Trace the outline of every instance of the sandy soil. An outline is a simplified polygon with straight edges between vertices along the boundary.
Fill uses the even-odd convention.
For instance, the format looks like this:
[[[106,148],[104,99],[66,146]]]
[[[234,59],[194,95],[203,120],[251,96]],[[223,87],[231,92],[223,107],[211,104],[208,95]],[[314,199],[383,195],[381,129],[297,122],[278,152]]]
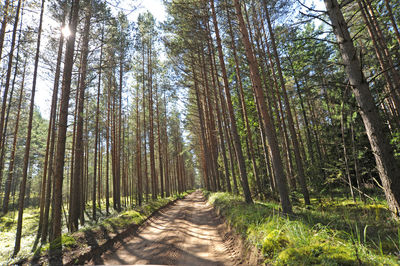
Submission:
[[[222,222],[217,217],[212,207],[207,204],[200,191],[196,191],[182,200],[177,201],[176,203],[162,210],[155,216],[139,228],[136,234],[120,243],[112,249],[108,251],[101,256],[93,259],[89,264],[110,264],[114,265],[129,264],[176,265],[188,265],[192,266],[201,265],[233,265],[237,264],[236,252],[231,247],[235,244],[228,240],[224,240],[221,236],[219,228]]]

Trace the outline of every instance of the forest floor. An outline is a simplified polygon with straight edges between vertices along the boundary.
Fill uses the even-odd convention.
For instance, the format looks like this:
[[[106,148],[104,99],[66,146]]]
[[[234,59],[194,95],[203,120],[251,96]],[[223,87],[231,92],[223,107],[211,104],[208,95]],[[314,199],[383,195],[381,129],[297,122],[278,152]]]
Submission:
[[[68,233],[64,220],[63,225],[62,246],[64,263],[75,264],[80,261],[84,261],[87,256],[91,257],[93,253],[100,252],[106,248],[112,243],[128,236],[155,213],[159,210],[171,204],[178,199],[182,198],[189,193],[188,192],[177,194],[167,198],[160,198],[146,202],[141,206],[132,205],[133,202],[128,202],[124,199],[123,211],[119,213],[110,208],[111,213],[105,213],[105,203],[102,201],[101,208],[97,208],[97,221],[92,220],[91,205],[89,201],[85,213],[85,225],[79,231],[72,234]],[[36,238],[38,228],[39,216],[39,209],[34,207],[30,207],[24,210],[21,250],[13,259],[12,254],[15,240],[16,224],[18,212],[14,211],[10,211],[6,216],[0,216],[0,238],[2,241],[2,245],[0,249],[0,265],[12,265],[21,263],[46,264],[47,262],[50,243],[39,244],[38,247],[34,245]]]
[[[197,191],[161,210],[154,216],[145,223],[133,234],[129,237],[117,243],[109,250],[103,254],[93,258],[89,263],[98,265],[99,264],[137,264],[200,265],[235,265],[241,263],[235,245],[235,241],[233,237],[228,237],[224,232],[224,224],[222,220],[218,218],[212,206],[207,203],[201,191]]]
[[[281,212],[279,202],[270,199],[266,201],[257,201],[253,204],[245,203],[243,197],[229,193],[203,191],[208,201],[225,220],[229,227],[233,229],[251,247],[257,247],[263,257],[264,263],[268,265],[400,265],[400,223],[392,219],[381,195],[371,201],[356,203],[342,195],[342,191],[337,191],[338,193],[316,197],[311,197],[312,206],[304,206],[303,201],[293,201],[293,214],[289,216],[283,216]]]
[[[246,204],[242,196],[222,192],[196,191],[147,202],[141,206],[132,206],[119,213],[104,214],[101,220],[89,222],[77,232],[71,234],[65,233],[62,238],[63,258],[66,265],[81,264],[159,264],[190,265],[260,265],[264,263],[271,265],[400,265],[400,223],[393,220],[382,196],[378,194],[365,202],[354,202],[339,190],[332,194],[311,198],[312,206],[305,206],[302,201],[293,201],[293,215],[286,217],[281,214],[279,202],[272,199],[265,201],[257,201],[253,204]],[[37,230],[38,210],[33,208],[24,213],[23,247],[18,257],[11,260],[10,255],[13,246],[16,222],[14,212],[0,218],[0,237],[2,244],[0,251],[0,265],[13,264],[20,261],[29,264],[47,264],[49,244],[35,248],[36,259],[32,260],[32,242]]]

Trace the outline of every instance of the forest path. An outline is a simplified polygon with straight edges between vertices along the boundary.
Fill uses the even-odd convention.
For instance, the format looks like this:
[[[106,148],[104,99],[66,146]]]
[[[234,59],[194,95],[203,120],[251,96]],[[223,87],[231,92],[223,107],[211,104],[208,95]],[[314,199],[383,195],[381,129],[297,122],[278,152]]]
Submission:
[[[234,243],[230,240],[224,240],[221,234],[222,221],[218,219],[213,208],[207,204],[205,199],[200,191],[196,191],[185,198],[177,201],[172,205],[162,210],[147,222],[140,227],[135,235],[121,242],[111,250],[105,252],[102,256],[93,259],[89,264],[111,264],[116,265],[129,264],[188,265],[192,266],[199,265],[233,265],[237,264],[233,250]]]

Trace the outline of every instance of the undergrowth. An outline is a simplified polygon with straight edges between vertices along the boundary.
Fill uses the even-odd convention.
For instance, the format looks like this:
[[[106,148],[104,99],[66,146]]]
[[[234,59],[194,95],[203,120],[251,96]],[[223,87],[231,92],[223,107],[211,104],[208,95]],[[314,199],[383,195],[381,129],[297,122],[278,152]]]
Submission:
[[[152,200],[140,206],[127,207],[120,213],[110,209],[111,213],[107,214],[105,211],[105,205],[102,204],[102,210],[98,210],[98,218],[96,221],[90,220],[91,214],[91,206],[89,202],[85,212],[85,224],[79,231],[72,234],[68,233],[65,223],[65,219],[63,219],[63,234],[60,240],[56,240],[51,243],[46,243],[32,250],[35,241],[38,228],[39,216],[39,208],[29,208],[24,210],[24,215],[21,244],[21,250],[15,258],[11,258],[14,246],[17,222],[17,212],[10,212],[5,216],[0,217],[0,238],[2,242],[0,250],[0,265],[9,265],[30,257],[34,254],[37,255],[43,255],[47,254],[51,245],[62,245],[63,251],[75,248],[82,248],[91,244],[89,240],[87,243],[82,243],[82,237],[86,240],[90,238],[97,238],[102,231],[104,239],[108,239],[111,234],[116,234],[124,230],[133,224],[139,225],[149,217],[154,212],[176,199],[182,198],[192,191],[174,195],[168,198],[159,198],[156,200]]]
[[[311,206],[305,208],[298,203],[293,207],[294,212],[292,216],[288,217],[281,216],[278,203],[270,202],[256,202],[252,204],[246,204],[242,197],[223,192],[213,193],[205,191],[206,196],[211,204],[215,206],[226,219],[229,224],[248,241],[257,247],[265,258],[265,263],[275,265],[398,265],[400,261],[400,233],[399,224],[391,219],[389,213],[382,202],[356,204],[343,198],[336,201],[329,199],[314,199]]]

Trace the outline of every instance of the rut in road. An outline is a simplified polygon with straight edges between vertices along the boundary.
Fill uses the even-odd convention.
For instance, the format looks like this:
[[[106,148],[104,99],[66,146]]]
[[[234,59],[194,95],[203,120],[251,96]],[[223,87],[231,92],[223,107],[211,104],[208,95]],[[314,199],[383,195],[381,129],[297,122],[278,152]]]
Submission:
[[[232,249],[233,245],[232,240],[224,240],[220,233],[222,224],[221,220],[217,218],[213,208],[207,204],[201,192],[196,191],[182,200],[178,200],[172,205],[160,211],[159,214],[140,227],[136,234],[128,239],[124,240],[112,249],[108,251],[101,256],[93,259],[90,264],[139,264],[196,265],[233,265],[237,264],[237,253]]]

